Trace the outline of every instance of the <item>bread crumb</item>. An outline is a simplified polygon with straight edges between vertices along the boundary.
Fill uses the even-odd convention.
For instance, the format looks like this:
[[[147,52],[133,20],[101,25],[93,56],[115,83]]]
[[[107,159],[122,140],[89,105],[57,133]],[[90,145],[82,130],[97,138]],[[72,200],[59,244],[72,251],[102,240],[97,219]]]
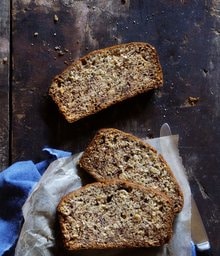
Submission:
[[[200,99],[200,97],[193,97],[192,96],[188,97],[188,99],[186,100],[186,104],[185,105],[195,106],[198,102]]]
[[[35,32],[34,35],[36,37],[40,34],[37,32]]]
[[[2,61],[3,64],[6,64],[8,62],[8,58],[6,57],[4,57]]]
[[[56,46],[54,47],[55,51],[59,51],[61,48],[61,46]]]
[[[56,24],[59,20],[59,18],[55,13],[54,17],[54,21]]]
[[[61,49],[58,53],[59,56],[63,56],[65,54]]]

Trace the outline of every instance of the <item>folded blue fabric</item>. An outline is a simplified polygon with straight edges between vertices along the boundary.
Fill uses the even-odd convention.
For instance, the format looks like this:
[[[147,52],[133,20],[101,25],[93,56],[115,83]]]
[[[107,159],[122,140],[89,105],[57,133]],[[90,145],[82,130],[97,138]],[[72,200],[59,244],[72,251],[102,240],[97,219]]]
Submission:
[[[196,256],[196,251],[194,243],[191,241],[192,255],[190,256]]]
[[[14,255],[14,251],[17,239],[18,239],[23,220],[22,211],[22,207],[31,191],[37,183],[46,169],[50,163],[58,158],[70,156],[72,153],[64,151],[48,148],[44,148],[43,150],[49,153],[47,159],[39,163],[35,164],[31,161],[24,161],[18,162],[12,165],[8,168],[0,173],[0,255],[9,256]]]

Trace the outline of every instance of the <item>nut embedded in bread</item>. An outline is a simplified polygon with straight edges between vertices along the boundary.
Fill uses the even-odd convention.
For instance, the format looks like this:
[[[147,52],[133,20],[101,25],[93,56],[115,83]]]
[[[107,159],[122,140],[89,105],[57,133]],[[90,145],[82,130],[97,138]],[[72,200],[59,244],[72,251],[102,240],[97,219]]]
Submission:
[[[163,194],[153,189],[147,189],[139,185],[118,180],[112,180],[104,183],[96,182],[85,186],[80,189],[69,194],[62,199],[57,209],[62,234],[65,247],[71,251],[83,249],[100,249],[115,248],[138,247],[145,247],[160,246],[168,242],[172,234],[172,226],[174,215],[172,205],[169,199]]]
[[[161,66],[155,48],[146,43],[137,42],[122,44],[107,48],[94,51],[74,62],[62,73],[54,78],[49,90],[49,94],[56,103],[68,122],[73,122],[102,110],[116,103],[152,89],[162,86],[163,80],[163,76]]]
[[[183,203],[183,195],[178,184],[171,171],[168,165],[161,155],[158,154],[156,150],[146,143],[132,135],[115,129],[101,129],[95,136],[84,152],[79,162],[79,165],[93,176],[98,181],[108,180],[113,178],[135,182],[146,187],[157,188],[171,198],[175,212],[178,213],[182,209]]]

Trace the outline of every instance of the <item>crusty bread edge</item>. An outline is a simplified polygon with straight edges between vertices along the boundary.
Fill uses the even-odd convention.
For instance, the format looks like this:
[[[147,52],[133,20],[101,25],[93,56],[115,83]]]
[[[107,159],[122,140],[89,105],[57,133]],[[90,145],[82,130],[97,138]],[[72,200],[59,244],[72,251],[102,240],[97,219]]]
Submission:
[[[110,180],[106,180],[101,182],[99,181],[88,184],[74,191],[69,193],[62,198],[59,203],[57,207],[58,218],[61,230],[62,237],[64,246],[67,250],[71,251],[75,251],[87,249],[110,249],[124,248],[147,247],[152,247],[152,245],[148,243],[139,243],[121,244],[109,243],[105,247],[105,245],[98,247],[95,243],[91,246],[87,247],[77,247],[69,246],[63,234],[65,232],[63,223],[65,220],[63,216],[61,208],[64,203],[65,205],[65,201],[72,198],[73,197],[78,194],[83,190],[84,190],[88,187],[93,186],[101,187],[105,185],[110,185],[114,184],[118,185],[120,184],[125,187],[128,188],[136,189],[141,190],[147,193],[153,193],[157,196],[161,198],[165,203],[169,204],[170,207],[172,211],[170,213],[168,217],[167,215],[167,236],[163,238],[163,239],[160,243],[153,245],[155,247],[160,246],[166,243],[171,239],[173,232],[172,227],[175,215],[170,198],[163,193],[156,189],[151,188],[147,188],[143,186],[136,183],[131,182],[118,179],[112,179]]]
[[[81,119],[87,116],[92,115],[101,111],[113,105],[123,101],[127,99],[131,98],[148,91],[152,89],[156,89],[162,86],[163,84],[163,76],[162,67],[159,60],[159,57],[155,48],[151,44],[143,42],[129,42],[131,43],[126,43],[112,46],[96,50],[93,51],[78,59],[73,62],[60,74],[54,77],[54,78],[49,89],[49,94],[58,107],[60,112],[64,115],[65,119],[70,123],[72,123]],[[57,86],[56,82],[59,78],[59,77],[68,72],[71,70],[72,66],[77,66],[77,64],[89,57],[98,53],[108,50],[113,50],[116,48],[129,46],[130,45],[135,45],[135,46],[139,45],[148,48],[150,48],[153,52],[155,56],[155,63],[157,63],[160,71],[156,74],[157,78],[157,80],[152,88],[148,88],[136,90],[132,95],[121,97],[121,98],[105,105],[101,108],[96,110],[90,111],[90,112],[80,116],[75,117],[69,117],[65,112],[65,111],[59,101],[59,98],[54,95],[51,91],[52,86]]]
[[[170,167],[162,155],[158,153],[156,149],[146,142],[144,142],[139,138],[129,133],[113,128],[102,128],[97,132],[85,150],[82,156],[79,161],[79,166],[89,173],[91,176],[97,180],[102,182],[106,180],[105,179],[99,178],[96,174],[96,172],[88,166],[84,160],[84,156],[86,158],[90,153],[90,149],[93,145],[97,136],[103,131],[107,131],[108,130],[109,132],[114,131],[119,132],[133,139],[134,140],[139,142],[146,147],[150,148],[153,151],[158,155],[162,163],[163,162],[166,166],[167,172],[170,174],[178,192],[178,195],[180,206],[175,208],[175,212],[178,213],[180,212],[182,208],[184,203],[184,199],[183,194],[177,181]]]

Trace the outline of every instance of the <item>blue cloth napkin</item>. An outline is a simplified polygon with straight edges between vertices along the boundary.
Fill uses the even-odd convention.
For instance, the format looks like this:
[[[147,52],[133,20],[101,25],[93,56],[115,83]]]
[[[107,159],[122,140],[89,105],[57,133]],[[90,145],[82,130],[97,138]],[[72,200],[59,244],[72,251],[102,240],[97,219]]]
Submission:
[[[192,256],[196,256],[196,250],[195,246],[193,242],[191,242],[192,250]]]
[[[71,156],[70,152],[63,151],[50,148],[45,148],[42,150],[49,153],[47,159],[39,163],[35,164],[31,161],[22,161],[15,163],[5,170],[0,173],[0,256],[9,256],[14,255],[14,251],[17,240],[19,236],[22,225],[23,219],[22,211],[22,207],[34,186],[35,186],[50,163],[58,158],[63,157]]]

